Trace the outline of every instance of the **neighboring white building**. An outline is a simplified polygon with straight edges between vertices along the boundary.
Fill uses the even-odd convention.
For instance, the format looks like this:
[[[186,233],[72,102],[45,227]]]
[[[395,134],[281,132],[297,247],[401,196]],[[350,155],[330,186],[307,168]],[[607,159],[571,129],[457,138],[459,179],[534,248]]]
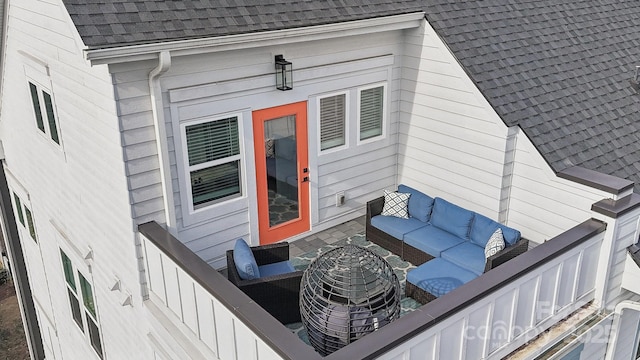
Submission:
[[[526,63],[526,45],[510,53],[483,33],[500,36],[467,19],[510,13],[510,27],[518,27],[517,18],[544,11],[534,5],[514,11],[515,3],[481,6],[482,1],[464,2],[474,13],[433,1],[341,1],[276,1],[264,6],[252,2],[168,1],[4,0],[0,126],[4,181],[0,181],[4,234],[14,267],[33,358],[71,359],[284,358],[307,353],[296,344],[286,345],[287,330],[272,319],[250,320],[257,310],[215,275],[202,275],[205,263],[215,270],[225,266],[225,254],[241,236],[255,245],[297,239],[363,215],[366,202],[403,182],[515,227],[542,249],[530,257],[550,254],[550,261],[536,260],[529,271],[494,285],[479,298],[446,314],[422,313],[440,322],[411,329],[397,339],[381,338],[376,349],[364,349],[365,341],[333,357],[421,358],[429,351],[434,358],[503,357],[587,303],[602,319],[584,334],[601,333],[612,345],[596,341],[567,342],[565,353],[623,359],[637,353],[640,336],[640,272],[626,248],[637,242],[640,198],[632,191],[639,182],[638,168],[630,175],[600,163],[612,153],[631,168],[640,163],[633,139],[603,141],[614,133],[631,131],[637,96],[627,82],[618,88],[607,84],[584,89],[567,79],[570,96],[559,97],[556,80],[546,84],[544,59],[561,50],[551,45],[529,72],[509,72],[510,66]],[[475,324],[495,325],[502,317],[527,329],[503,342],[463,340],[463,330]],[[274,69],[279,56],[292,63],[293,89],[277,90]],[[571,96],[582,99],[586,92],[611,112],[572,108]],[[295,214],[269,211],[269,193],[277,192]],[[589,125],[552,112],[563,105],[590,119]],[[554,304],[548,317],[534,311],[534,299]],[[530,94],[517,92],[519,83],[528,89],[539,86],[548,104]],[[583,0],[564,10],[604,15],[599,6],[584,11]],[[622,2],[614,11],[640,10],[638,3]],[[506,79],[492,78],[492,63],[499,63]],[[165,248],[152,235],[187,246]],[[548,26],[537,29],[547,42],[555,45]],[[529,100],[537,113],[532,116],[517,102]],[[617,121],[628,124],[609,131],[600,127]],[[439,345],[442,337],[453,339],[450,346]],[[515,75],[524,73],[532,82],[524,83]],[[602,88],[615,96],[607,103]],[[529,307],[530,321],[519,318]],[[593,151],[576,148],[585,141]],[[635,37],[628,48],[640,49]],[[592,64],[591,73],[606,70]],[[581,130],[558,135],[564,128]],[[487,46],[463,46],[474,41]]]

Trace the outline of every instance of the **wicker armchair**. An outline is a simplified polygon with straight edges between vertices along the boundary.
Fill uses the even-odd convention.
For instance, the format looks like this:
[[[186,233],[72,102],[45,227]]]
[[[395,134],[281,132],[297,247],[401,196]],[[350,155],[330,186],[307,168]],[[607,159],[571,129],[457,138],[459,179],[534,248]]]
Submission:
[[[228,276],[230,281],[283,324],[295,323],[301,321],[299,305],[300,283],[304,271],[297,271],[290,273],[263,277],[251,280],[244,280],[240,278],[233,257],[233,249],[226,252]],[[261,246],[251,247],[254,256],[258,266],[289,260],[289,244],[285,242]]]

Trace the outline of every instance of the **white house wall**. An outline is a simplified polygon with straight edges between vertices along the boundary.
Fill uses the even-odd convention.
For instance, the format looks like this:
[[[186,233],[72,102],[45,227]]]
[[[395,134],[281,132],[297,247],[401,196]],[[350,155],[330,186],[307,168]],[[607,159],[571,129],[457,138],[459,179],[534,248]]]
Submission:
[[[407,35],[400,106],[398,182],[413,186],[432,196],[439,196],[459,205],[500,220],[521,231],[531,241],[542,242],[591,217],[591,204],[609,196],[607,193],[559,178],[552,171],[522,131],[507,128],[429,24]]]
[[[139,312],[140,302],[125,308],[120,303],[120,292],[109,291],[116,278],[120,279],[122,288],[132,293],[140,293],[140,280],[122,156],[121,141],[110,75],[105,66],[91,67],[84,59],[79,38],[60,0],[12,0],[7,3],[9,11],[4,63],[0,131],[5,157],[4,162],[10,188],[27,203],[33,215],[38,243],[30,239],[26,227],[19,230],[46,354],[67,359],[77,358],[88,359],[95,358],[86,334],[82,333],[72,318],[60,257],[60,247],[71,257],[76,270],[80,270],[92,283],[100,330],[103,336],[103,346],[108,358],[145,358],[147,352],[136,329],[136,324],[144,321]],[[27,76],[47,87],[55,104],[61,145],[56,144],[36,127]],[[93,249],[93,259],[88,267],[83,258],[89,250]]]
[[[311,228],[316,231],[363,214],[366,201],[381,195],[384,188],[394,188],[396,172],[396,151],[399,77],[401,72],[402,31],[332,40],[325,40],[221,53],[213,53],[173,58],[170,69],[160,77],[163,95],[165,121],[176,222],[175,230],[178,238],[200,256],[217,267],[224,265],[224,253],[238,237],[244,237],[254,244],[258,243],[255,167],[251,111],[307,100],[308,141],[311,184]],[[194,215],[190,214],[183,203],[188,200],[185,181],[187,176],[180,163],[183,153],[180,135],[180,124],[194,119],[236,114],[241,116],[244,194],[242,198],[215,205]],[[149,98],[148,74],[158,63],[150,61],[130,64],[118,64],[110,66],[116,91],[134,213],[137,223],[152,220],[164,223],[162,191],[153,124],[153,115]],[[345,149],[318,155],[317,96],[346,90],[351,91],[348,119],[349,147]],[[362,144],[357,143],[356,119],[357,87],[379,83],[387,86],[387,113],[386,135],[383,140]],[[284,54],[286,59],[294,63],[294,90],[283,92],[275,89],[274,54]],[[336,194],[345,191],[346,205],[336,207]]]

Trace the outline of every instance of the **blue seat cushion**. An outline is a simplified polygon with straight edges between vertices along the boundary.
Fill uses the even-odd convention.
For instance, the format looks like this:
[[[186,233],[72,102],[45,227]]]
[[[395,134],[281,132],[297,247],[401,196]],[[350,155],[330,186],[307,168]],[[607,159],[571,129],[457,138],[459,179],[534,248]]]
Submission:
[[[251,249],[245,241],[245,240],[241,238],[236,241],[233,252],[233,257],[236,267],[236,269],[241,279],[246,280],[256,279],[260,277],[260,272],[257,264]]]
[[[259,270],[261,277],[265,277],[277,275],[290,273],[296,271],[294,267],[290,261],[283,261],[259,266]]]
[[[405,243],[414,247],[435,257],[439,257],[442,252],[466,241],[432,225],[427,225],[427,226],[420,228],[405,234],[403,239]]]
[[[417,268],[408,272],[407,277],[408,282],[430,293],[437,297],[439,297],[468,282],[477,277],[477,275],[450,262],[441,258],[435,258],[423,264]]]
[[[441,198],[435,198],[433,209],[431,216],[430,222],[437,227],[455,235],[463,239],[469,239],[468,235],[470,230],[471,223],[475,213],[451,203]]]
[[[480,275],[484,272],[486,260],[484,252],[484,248],[470,242],[464,242],[441,253],[441,256],[448,261],[474,273]]]
[[[520,239],[521,235],[519,231],[501,224],[485,216],[476,213],[473,222],[471,226],[470,241],[480,246],[485,247],[489,239],[499,227],[502,231],[505,242],[509,245],[513,245]]]
[[[427,223],[422,222],[414,218],[410,218],[406,219],[393,216],[388,216],[378,215],[371,218],[371,225],[402,241],[404,234],[405,234],[421,227],[427,226]]]
[[[410,216],[415,218],[423,222],[428,222],[430,217],[433,205],[434,199],[427,195],[417,190],[402,184],[398,186],[398,193],[410,193],[411,195],[409,199],[408,206],[408,211]]]

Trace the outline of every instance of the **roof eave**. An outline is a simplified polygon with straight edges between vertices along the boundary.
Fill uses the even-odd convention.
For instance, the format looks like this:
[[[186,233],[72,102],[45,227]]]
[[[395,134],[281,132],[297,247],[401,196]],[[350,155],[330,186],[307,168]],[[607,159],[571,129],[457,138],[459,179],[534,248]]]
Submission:
[[[92,65],[117,63],[156,59],[159,52],[169,51],[173,57],[212,52],[216,52],[293,43],[297,42],[326,39],[375,33],[419,27],[424,19],[424,11],[405,14],[338,23],[288,29],[215,37],[183,40],[105,48],[93,48],[85,49],[85,55]]]

